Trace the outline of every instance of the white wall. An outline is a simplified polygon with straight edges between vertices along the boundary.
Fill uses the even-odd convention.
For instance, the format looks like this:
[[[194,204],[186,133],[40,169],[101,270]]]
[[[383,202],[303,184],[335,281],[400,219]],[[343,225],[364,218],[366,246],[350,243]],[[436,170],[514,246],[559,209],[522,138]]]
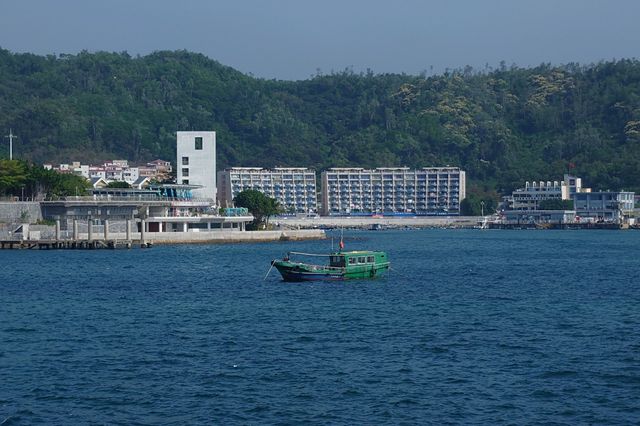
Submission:
[[[177,131],[177,183],[180,184],[187,182],[193,185],[203,185],[201,189],[193,190],[194,197],[212,199],[215,204],[216,200],[216,133],[213,131]],[[202,149],[196,150],[196,138],[202,138]],[[182,158],[188,157],[188,165],[183,165]],[[188,170],[188,176],[185,176],[185,170]]]

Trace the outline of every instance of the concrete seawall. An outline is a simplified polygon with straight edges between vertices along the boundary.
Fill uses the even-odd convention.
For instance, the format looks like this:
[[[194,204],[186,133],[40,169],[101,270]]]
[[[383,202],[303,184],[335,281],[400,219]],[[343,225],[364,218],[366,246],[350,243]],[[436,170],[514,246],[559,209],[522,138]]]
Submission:
[[[39,202],[0,202],[0,221],[10,223],[18,223],[23,222],[30,223],[34,223],[42,219],[42,214],[40,204]]]
[[[468,228],[475,226],[482,221],[482,217],[470,216],[449,216],[445,217],[439,216],[395,217],[382,217],[378,218],[370,217],[339,217],[327,216],[329,217],[307,218],[273,218],[271,222],[281,227],[290,228],[310,229],[315,228],[369,228],[374,226],[394,228],[416,227]]]
[[[145,243],[160,244],[206,244],[252,242],[295,241],[318,239],[326,239],[325,230],[317,229],[306,229],[302,230],[247,231],[236,230],[191,232],[144,232]],[[39,225],[30,225],[28,234],[12,234],[9,228],[0,231],[0,240],[25,240],[34,242],[41,241],[56,241],[55,226]],[[94,225],[92,229],[92,241],[104,241],[104,226]],[[123,242],[127,240],[126,232],[117,232],[109,231],[108,236],[109,241]],[[62,231],[60,235],[60,241],[73,241],[72,231]],[[86,229],[77,233],[76,240],[81,241],[88,241],[89,236]],[[140,232],[130,232],[129,241],[140,242],[142,236]]]
[[[263,242],[278,241],[296,241],[316,239],[325,239],[326,237],[324,230],[310,229],[305,230],[287,230],[265,231],[222,231],[174,233],[153,233],[149,232],[145,233],[145,240],[154,244],[167,244],[202,243],[206,244],[213,243]],[[139,239],[139,233],[132,233],[132,237]]]

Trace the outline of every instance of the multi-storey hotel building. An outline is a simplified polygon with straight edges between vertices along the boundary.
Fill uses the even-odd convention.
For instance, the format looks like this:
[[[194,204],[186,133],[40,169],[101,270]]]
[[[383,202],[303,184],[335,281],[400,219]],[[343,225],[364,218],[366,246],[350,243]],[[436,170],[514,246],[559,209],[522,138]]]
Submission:
[[[317,213],[316,176],[315,171],[304,168],[278,168],[270,169],[243,167],[234,167],[218,172],[218,189],[219,199],[222,206],[231,206],[236,195],[244,190],[252,189],[257,190],[272,198],[277,200],[286,213]]]
[[[322,215],[332,215],[408,214],[415,215],[458,215],[460,211],[460,203],[465,197],[465,172],[456,167],[434,167],[415,170],[407,168],[381,168],[370,170],[359,168],[332,168],[322,173]]]

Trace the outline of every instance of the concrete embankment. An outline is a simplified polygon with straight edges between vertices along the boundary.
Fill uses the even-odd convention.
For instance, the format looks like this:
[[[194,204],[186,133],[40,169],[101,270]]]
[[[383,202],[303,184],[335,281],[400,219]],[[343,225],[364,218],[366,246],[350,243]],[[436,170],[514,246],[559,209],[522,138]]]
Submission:
[[[279,241],[296,241],[318,239],[326,239],[325,231],[318,229],[302,229],[300,230],[251,231],[225,231],[173,233],[153,233],[149,232],[145,233],[145,241],[155,244],[182,244],[186,243],[190,244],[199,243],[207,244],[216,243],[262,242]],[[139,233],[134,234],[139,238]]]
[[[20,202],[13,201],[9,202],[0,202],[0,222],[4,222],[11,223],[24,221],[34,223],[37,221],[42,219],[41,207],[39,202]]]
[[[264,231],[241,231],[237,230],[190,232],[147,232],[143,235],[139,232],[109,232],[105,235],[103,226],[93,225],[91,238],[87,231],[77,233],[75,240],[71,231],[61,231],[58,239],[56,237],[55,226],[39,225],[30,225],[27,234],[19,233],[15,234],[11,232],[18,224],[0,231],[0,241],[24,241],[34,244],[45,241],[49,243],[58,242],[82,242],[97,241],[110,242],[116,245],[131,242],[138,244],[142,242],[143,238],[145,243],[158,244],[206,244],[252,242],[291,241],[297,241],[326,238],[325,230],[319,229],[282,230]]]
[[[366,229],[374,227],[389,228],[403,228],[407,227],[426,228],[432,228],[436,227],[445,228],[468,228],[476,226],[481,222],[482,217],[470,216],[449,216],[445,217],[439,216],[435,217],[431,216],[413,217],[334,217],[330,216],[328,217],[306,218],[280,218],[272,219],[273,223],[285,228],[303,229],[326,228],[364,228]]]

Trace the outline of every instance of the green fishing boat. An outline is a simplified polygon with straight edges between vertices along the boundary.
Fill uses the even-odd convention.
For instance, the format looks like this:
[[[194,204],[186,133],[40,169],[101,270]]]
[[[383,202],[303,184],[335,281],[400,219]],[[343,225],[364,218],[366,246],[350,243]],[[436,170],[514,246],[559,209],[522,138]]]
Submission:
[[[386,252],[376,251],[339,251],[328,254],[318,254],[295,252],[289,252],[283,259],[271,261],[271,265],[279,271],[285,281],[314,281],[360,279],[373,279],[381,276],[391,267]],[[293,257],[310,257],[327,258],[328,262],[324,264],[307,262],[300,260],[293,260]]]

